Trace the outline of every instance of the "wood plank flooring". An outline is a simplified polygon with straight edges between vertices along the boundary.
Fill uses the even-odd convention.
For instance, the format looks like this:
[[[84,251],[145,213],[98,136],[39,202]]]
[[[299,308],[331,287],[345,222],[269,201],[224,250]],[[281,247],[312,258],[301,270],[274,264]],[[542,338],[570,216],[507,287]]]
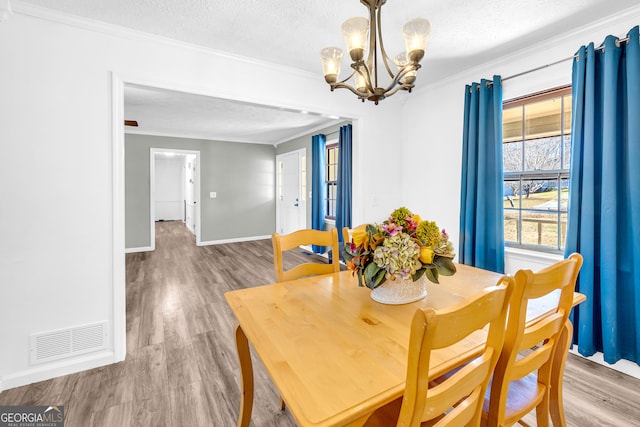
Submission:
[[[42,405],[61,404],[65,406],[67,427],[186,426],[235,426],[240,396],[237,359],[233,334],[234,318],[222,295],[229,290],[266,284],[274,281],[271,240],[196,247],[194,238],[180,222],[161,222],[156,225],[156,251],[127,255],[127,356],[124,362],[4,391],[0,395],[0,405]],[[570,354],[566,369],[564,397],[568,425],[572,427],[607,426],[617,427],[640,426],[640,380],[625,375]],[[288,411],[279,411],[279,396],[258,360],[254,356],[255,394],[252,426],[296,426]],[[286,255],[284,263],[292,265],[310,257],[300,251]],[[535,426],[535,418],[530,413],[525,420]]]

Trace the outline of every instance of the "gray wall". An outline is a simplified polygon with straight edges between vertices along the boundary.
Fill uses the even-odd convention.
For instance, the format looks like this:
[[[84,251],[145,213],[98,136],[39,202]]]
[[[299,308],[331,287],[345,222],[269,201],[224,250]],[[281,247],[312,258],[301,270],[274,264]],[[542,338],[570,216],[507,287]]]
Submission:
[[[236,143],[218,141],[126,134],[125,142],[125,247],[130,248],[145,247],[150,246],[150,193],[150,148],[164,148],[200,151],[201,215],[201,238],[203,242],[219,240],[271,235],[275,230],[275,149],[272,145]],[[211,191],[217,192],[217,199],[208,198]]]
[[[306,149],[307,169],[307,188],[310,192],[312,188],[312,135],[321,134],[329,135],[326,139],[332,139],[338,136],[338,134],[340,127],[352,122],[349,121],[345,121],[345,122],[319,130],[310,134],[296,138],[278,145],[275,150],[275,154],[278,155],[298,150],[304,148]],[[308,199],[306,216],[308,228],[311,228],[312,210],[311,198]]]

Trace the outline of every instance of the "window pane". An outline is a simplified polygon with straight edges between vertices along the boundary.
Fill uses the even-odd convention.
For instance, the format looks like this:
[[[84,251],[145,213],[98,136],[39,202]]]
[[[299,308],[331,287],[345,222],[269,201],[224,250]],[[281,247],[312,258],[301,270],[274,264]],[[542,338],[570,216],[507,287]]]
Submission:
[[[516,107],[503,110],[503,141],[508,142],[522,140],[522,106]]]
[[[563,212],[568,212],[569,187],[569,179],[563,179],[559,182],[561,182],[560,203],[560,211]]]
[[[566,234],[567,228],[568,214],[564,213],[560,215],[561,223],[561,242],[560,249],[564,249],[564,248],[566,244]]]
[[[551,99],[535,103],[525,105],[525,139],[541,138],[548,136],[561,134],[561,97]]]
[[[503,166],[505,172],[513,172],[522,171],[522,142],[512,142],[510,143],[503,144]]]
[[[518,238],[518,229],[519,215],[518,211],[509,210],[505,210],[504,215],[504,236],[505,242],[519,243]]]
[[[563,132],[565,134],[571,134],[571,128],[572,106],[572,96],[567,94],[564,98],[564,122],[563,127],[564,125]]]
[[[558,209],[557,179],[551,179],[547,180],[529,180],[523,181],[522,196],[522,208],[525,209],[550,210],[557,211]]]
[[[560,160],[562,140],[561,137],[551,137],[549,138],[545,138],[525,141],[524,151],[525,151],[525,170],[529,171],[536,170],[556,170],[561,168]]]
[[[571,142],[571,135],[565,135],[564,137],[563,148],[563,169],[569,169],[570,167]]]
[[[503,186],[504,202],[504,209],[513,208],[519,208],[520,204],[520,199],[519,197],[520,191],[519,187],[520,183],[519,181],[505,181]]]
[[[556,248],[558,247],[558,213],[546,213],[522,211],[522,244],[538,245]]]

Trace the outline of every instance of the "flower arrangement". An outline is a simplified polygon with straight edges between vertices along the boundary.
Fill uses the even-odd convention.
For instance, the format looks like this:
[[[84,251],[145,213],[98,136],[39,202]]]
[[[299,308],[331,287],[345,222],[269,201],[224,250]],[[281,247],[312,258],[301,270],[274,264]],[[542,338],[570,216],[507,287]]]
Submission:
[[[388,280],[412,278],[414,282],[424,275],[432,282],[437,283],[439,275],[448,276],[455,274],[456,269],[452,260],[455,256],[452,245],[445,230],[441,230],[434,221],[424,221],[405,207],[400,207],[392,212],[389,218],[381,224],[366,224],[353,229],[351,242],[345,242],[344,253],[347,267],[357,275],[359,284],[373,289]]]

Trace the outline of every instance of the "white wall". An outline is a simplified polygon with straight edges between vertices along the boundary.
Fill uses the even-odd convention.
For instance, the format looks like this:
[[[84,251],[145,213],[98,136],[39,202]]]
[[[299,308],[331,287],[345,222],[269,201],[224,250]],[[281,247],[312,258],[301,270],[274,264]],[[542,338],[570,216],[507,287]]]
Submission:
[[[184,168],[185,156],[170,158],[162,158],[156,154],[155,159],[155,221],[164,220],[183,220],[184,216],[185,186],[185,173]]]
[[[123,357],[123,300],[116,295],[124,295],[124,200],[114,199],[114,181],[118,198],[123,177],[114,176],[113,141],[121,130],[113,126],[112,72],[126,81],[251,102],[335,115],[354,120],[354,207],[354,222],[378,219],[402,200],[397,181],[402,169],[400,162],[364,170],[364,164],[381,163],[390,142],[399,146],[400,94],[376,107],[370,103],[363,104],[347,91],[330,92],[320,73],[304,73],[147,36],[101,24],[90,24],[17,1],[12,18],[0,24],[0,142],[5,157],[24,160],[4,164],[0,171],[0,389],[15,386],[111,362]],[[29,334],[95,322],[108,320],[112,339],[108,351],[35,367],[29,365]],[[115,147],[117,164],[122,162],[122,147]]]

